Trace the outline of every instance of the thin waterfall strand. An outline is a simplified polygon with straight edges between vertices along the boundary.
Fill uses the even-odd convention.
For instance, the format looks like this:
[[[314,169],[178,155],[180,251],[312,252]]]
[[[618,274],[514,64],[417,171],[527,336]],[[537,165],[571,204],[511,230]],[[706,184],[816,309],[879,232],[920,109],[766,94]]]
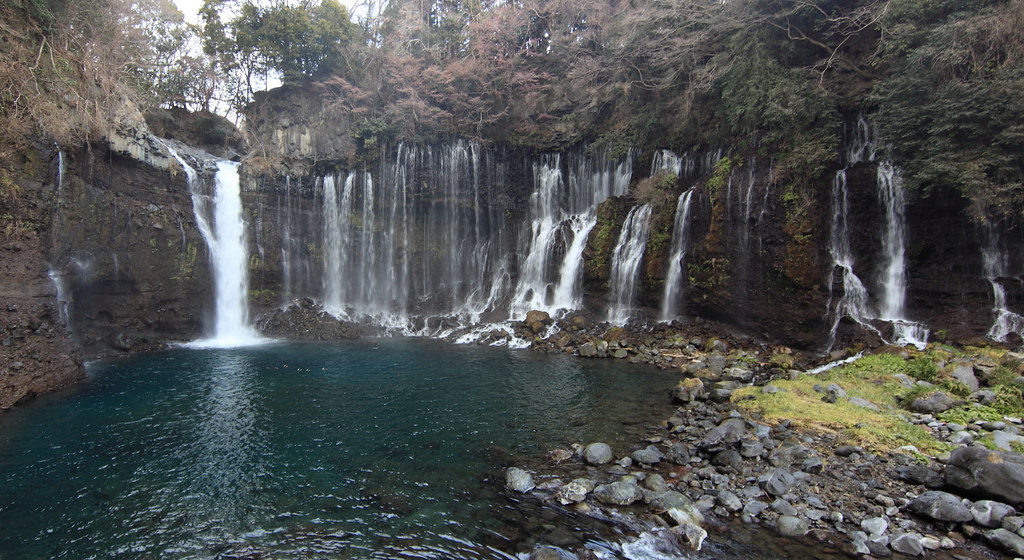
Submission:
[[[614,325],[624,325],[632,316],[640,265],[649,235],[649,225],[652,207],[648,204],[632,207],[624,222],[623,227],[612,255],[609,281],[611,290],[610,305],[608,311],[608,321]]]
[[[661,320],[665,322],[671,321],[679,317],[678,303],[682,295],[683,272],[685,268],[685,258],[688,247],[689,219],[693,190],[691,189],[681,194],[678,199],[675,213],[669,267],[666,276],[662,303]]]

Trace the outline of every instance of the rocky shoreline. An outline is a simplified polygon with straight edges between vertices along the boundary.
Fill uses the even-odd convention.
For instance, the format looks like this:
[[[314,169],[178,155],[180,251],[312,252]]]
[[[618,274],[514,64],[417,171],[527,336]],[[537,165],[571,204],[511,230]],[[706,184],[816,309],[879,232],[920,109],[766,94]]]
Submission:
[[[519,500],[527,496],[549,506],[624,525],[622,547],[643,547],[668,557],[692,555],[716,529],[731,522],[760,525],[785,538],[817,542],[853,557],[999,558],[1024,556],[1024,456],[1018,442],[1024,441],[1020,417],[963,424],[941,419],[939,413],[965,403],[989,403],[994,395],[984,376],[996,365],[982,358],[941,365],[973,390],[960,400],[938,385],[907,378],[908,391],[921,394],[902,410],[887,411],[929,432],[943,451],[930,455],[909,444],[885,451],[859,446],[834,432],[801,428],[786,420],[771,422],[742,407],[741,389],[768,395],[786,392],[776,382],[810,376],[807,359],[786,348],[759,346],[746,339],[732,340],[684,335],[679,329],[647,330],[612,329],[600,337],[573,327],[573,319],[557,324],[543,314],[533,313],[524,322],[513,325],[518,336],[532,336],[532,347],[548,351],[562,351],[593,358],[617,358],[680,370],[681,382],[671,391],[677,412],[650,428],[647,437],[626,449],[613,449],[601,442],[578,442],[570,448],[550,450],[544,463],[518,465],[505,472],[506,494]],[[528,556],[534,559],[595,557],[586,547],[563,548],[540,539]],[[823,403],[842,401],[879,409],[875,403],[850,395],[837,383],[814,387]],[[915,351],[884,347],[873,350],[912,363]],[[1017,385],[1024,356],[1008,353],[1008,363],[1018,364]]]

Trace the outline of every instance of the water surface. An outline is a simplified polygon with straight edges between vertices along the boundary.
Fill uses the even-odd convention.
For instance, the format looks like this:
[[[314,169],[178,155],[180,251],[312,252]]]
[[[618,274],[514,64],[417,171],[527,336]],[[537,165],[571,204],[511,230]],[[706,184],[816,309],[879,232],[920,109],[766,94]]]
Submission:
[[[0,554],[4,558],[215,558],[219,557],[350,558],[397,556],[501,556],[490,546],[503,544],[501,512],[508,502],[497,493],[501,471],[512,461],[536,456],[553,447],[596,440],[623,442],[641,432],[651,403],[678,379],[673,374],[609,360],[594,361],[505,349],[456,346],[419,339],[379,339],[340,344],[279,344],[243,349],[183,349],[89,366],[91,381],[70,392],[45,397],[0,417]]]

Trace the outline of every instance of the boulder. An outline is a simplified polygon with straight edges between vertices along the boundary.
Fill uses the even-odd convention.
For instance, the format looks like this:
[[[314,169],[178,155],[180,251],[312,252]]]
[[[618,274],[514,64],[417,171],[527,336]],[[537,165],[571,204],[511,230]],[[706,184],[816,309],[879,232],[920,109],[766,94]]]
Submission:
[[[594,465],[601,465],[609,463],[614,459],[613,453],[611,448],[608,444],[599,442],[587,445],[584,450],[584,460],[588,463]]]
[[[914,513],[937,521],[954,522],[968,522],[974,520],[970,510],[964,505],[959,497],[942,491],[929,491],[920,495],[910,503],[909,508]]]
[[[668,485],[660,474],[655,473],[647,475],[643,482],[643,486],[647,489],[659,494],[670,490]]]
[[[970,510],[975,522],[979,525],[986,527],[993,528],[1000,527],[1002,522],[1003,518],[1017,514],[1015,509],[1009,505],[989,500],[979,500],[971,505]]]
[[[506,476],[506,489],[521,493],[527,493],[534,489],[536,485],[530,474],[519,468],[513,467],[508,469]]]
[[[777,521],[776,528],[780,535],[786,537],[802,537],[808,532],[809,528],[807,521],[798,517],[790,515],[781,515]]]
[[[642,449],[634,451],[630,456],[634,460],[640,463],[648,465],[659,463],[664,458],[664,454],[653,444]]]
[[[688,446],[684,443],[678,442],[671,445],[664,457],[671,462],[680,465],[685,465],[689,463],[691,459]]]
[[[936,390],[916,398],[908,405],[908,409],[914,412],[929,414],[935,414],[943,412],[952,408],[963,402],[954,398],[945,392]]]
[[[643,495],[639,486],[631,480],[623,480],[608,484],[597,486],[593,492],[596,499],[603,504],[610,505],[627,506],[641,499]]]
[[[1017,453],[998,452],[974,446],[955,449],[951,452],[948,464],[961,470],[953,472],[959,476],[951,477],[947,471],[946,481],[962,490],[979,494],[1018,507],[1024,505],[1024,456]]]
[[[924,554],[923,536],[917,533],[906,533],[895,537],[890,540],[890,546],[894,551],[911,556],[919,556]]]
[[[684,404],[688,404],[692,403],[696,400],[702,399],[705,395],[705,390],[703,381],[694,377],[681,380],[678,384],[673,387],[670,392],[673,399],[678,402]]]
[[[955,368],[951,373],[951,375],[955,380],[960,382],[967,386],[971,392],[979,391],[979,382],[971,365],[962,365]]]
[[[985,531],[983,535],[988,542],[994,546],[1003,550],[1008,553],[1019,557],[1024,555],[1024,538],[1003,528]]]
[[[769,494],[775,496],[781,496],[788,492],[796,483],[796,479],[786,468],[773,468],[768,471],[758,479],[760,486]]]

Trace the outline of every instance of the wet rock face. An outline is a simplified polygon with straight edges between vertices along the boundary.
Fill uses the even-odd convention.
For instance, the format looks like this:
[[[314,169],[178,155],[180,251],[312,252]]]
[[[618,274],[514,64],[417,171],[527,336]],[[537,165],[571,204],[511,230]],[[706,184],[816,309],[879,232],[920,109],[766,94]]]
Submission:
[[[321,341],[340,340],[357,338],[376,331],[374,329],[354,323],[340,320],[326,312],[323,307],[310,298],[300,298],[283,307],[267,312],[256,320],[256,328],[271,338],[284,338],[292,340]]]

